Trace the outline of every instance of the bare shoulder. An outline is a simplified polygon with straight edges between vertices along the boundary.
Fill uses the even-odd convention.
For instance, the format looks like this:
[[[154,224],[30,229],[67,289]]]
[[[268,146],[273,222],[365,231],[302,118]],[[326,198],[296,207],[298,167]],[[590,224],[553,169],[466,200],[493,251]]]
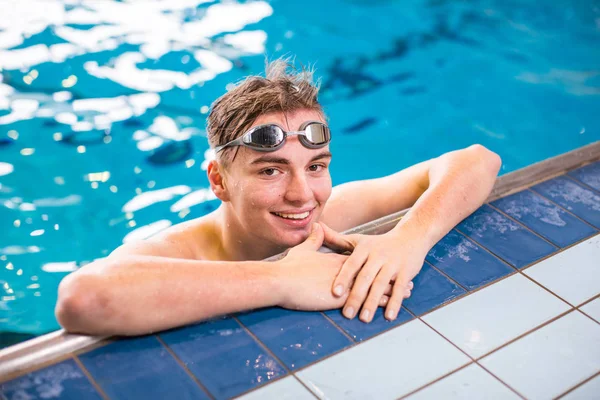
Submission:
[[[145,255],[198,260],[203,259],[212,259],[210,252],[215,246],[214,224],[211,214],[174,225],[160,232],[145,240],[128,243],[124,244],[111,253],[111,256],[116,255],[120,256],[129,255]]]

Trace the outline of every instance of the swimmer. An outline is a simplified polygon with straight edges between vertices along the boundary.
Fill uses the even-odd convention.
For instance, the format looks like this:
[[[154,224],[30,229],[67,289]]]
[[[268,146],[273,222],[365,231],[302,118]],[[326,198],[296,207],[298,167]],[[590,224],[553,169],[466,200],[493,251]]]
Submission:
[[[328,310],[341,308],[344,316],[369,323],[378,307],[385,307],[384,317],[392,322],[397,316],[403,300],[411,294],[413,278],[419,273],[428,250],[457,224],[483,204],[493,187],[501,162],[497,154],[479,145],[447,153],[384,177],[350,182],[333,187],[329,167],[333,157],[329,144],[335,134],[330,131],[324,111],[317,99],[318,90],[308,70],[296,71],[287,60],[275,60],[267,65],[265,77],[249,76],[213,103],[207,121],[208,141],[215,155],[206,168],[211,189],[221,202],[219,208],[207,215],[175,225],[145,240],[121,245],[107,257],[88,264],[64,278],[59,287],[56,317],[66,331],[97,335],[140,335],[193,323],[236,312],[273,306],[296,310]],[[410,207],[409,211],[391,231],[380,235],[344,235],[339,232]],[[322,245],[335,249],[340,253],[317,252]],[[286,256],[275,261],[264,260],[284,251]],[[364,140],[377,140],[364,135]]]

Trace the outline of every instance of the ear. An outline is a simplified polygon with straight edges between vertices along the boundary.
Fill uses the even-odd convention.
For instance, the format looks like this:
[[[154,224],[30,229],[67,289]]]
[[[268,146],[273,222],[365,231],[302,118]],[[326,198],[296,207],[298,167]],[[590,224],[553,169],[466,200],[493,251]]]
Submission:
[[[226,185],[224,173],[224,167],[215,160],[211,160],[208,165],[207,169],[207,173],[211,189],[218,199],[224,202],[229,201],[230,197],[229,192]]]

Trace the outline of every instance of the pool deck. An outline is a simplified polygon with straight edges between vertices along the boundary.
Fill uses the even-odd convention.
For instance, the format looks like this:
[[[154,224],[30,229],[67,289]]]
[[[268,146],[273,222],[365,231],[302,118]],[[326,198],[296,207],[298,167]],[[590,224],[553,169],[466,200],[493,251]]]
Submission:
[[[54,334],[54,341],[63,339],[63,349],[49,359],[39,355],[44,346],[44,338],[0,351],[0,364],[35,353],[42,364],[10,370],[0,368],[1,395],[6,399],[138,399],[227,399],[240,396],[244,399],[332,399],[549,398],[579,399],[600,397],[600,142],[587,146],[575,169],[560,163],[541,163],[512,174],[509,184],[501,177],[489,202],[459,224],[430,251],[410,297],[395,322],[384,320],[381,307],[370,324],[344,318],[338,310],[323,312],[302,312],[271,308],[229,316],[182,328],[143,337],[113,340],[70,335]],[[391,218],[370,228],[388,226],[399,218]]]

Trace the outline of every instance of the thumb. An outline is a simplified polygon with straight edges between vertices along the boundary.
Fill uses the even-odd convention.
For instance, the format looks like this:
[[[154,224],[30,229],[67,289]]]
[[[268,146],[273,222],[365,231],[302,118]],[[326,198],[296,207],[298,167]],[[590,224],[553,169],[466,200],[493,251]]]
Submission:
[[[319,223],[314,223],[312,227],[312,231],[305,241],[295,247],[300,248],[307,250],[318,250],[322,245],[324,237],[323,229]]]
[[[353,235],[344,235],[332,229],[323,223],[321,223],[324,233],[324,241],[327,246],[334,250],[343,252],[344,251],[353,251],[356,245]]]

